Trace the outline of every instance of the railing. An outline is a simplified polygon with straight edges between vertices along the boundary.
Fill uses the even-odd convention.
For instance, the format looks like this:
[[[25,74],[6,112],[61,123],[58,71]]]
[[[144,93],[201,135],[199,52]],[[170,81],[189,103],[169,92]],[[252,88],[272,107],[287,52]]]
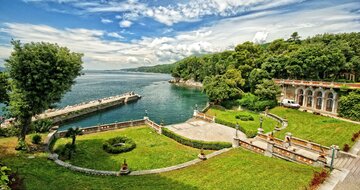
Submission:
[[[207,115],[198,111],[195,111],[194,117],[199,119],[203,119],[203,120],[211,122],[215,122],[215,117],[213,116]]]
[[[294,137],[291,137],[290,140],[291,145],[293,145],[301,147],[318,153],[324,153],[330,155],[331,151],[331,148],[329,147],[323,146],[319,144]],[[286,142],[283,140],[273,137],[272,136],[272,141],[277,145],[282,147],[284,146]],[[270,137],[268,135],[262,134],[258,134],[256,137],[261,140],[268,142],[269,142]]]
[[[281,84],[297,85],[301,85],[318,86],[332,88],[340,88],[344,86],[345,86],[351,89],[359,89],[360,87],[360,83],[349,83],[331,82],[315,81],[297,80],[279,79],[272,79],[276,82],[274,83]]]
[[[311,158],[309,158],[294,152],[281,147],[279,147],[275,145],[272,150],[273,150],[273,153],[277,154],[282,157],[284,157],[291,160],[302,163],[311,165],[318,161]],[[326,163],[327,162],[323,163],[326,164]]]
[[[81,128],[83,134],[87,134],[99,132],[113,130],[118,129],[125,128],[133,126],[137,126],[146,124],[145,120],[143,119],[139,120],[137,120],[131,121],[121,122],[109,124],[106,124],[98,126],[89,127],[85,128]],[[67,131],[58,131],[56,135],[58,137],[64,137]]]
[[[161,134],[162,132],[162,126],[154,122],[147,118],[145,118],[145,124],[149,125],[151,127],[156,131],[157,131],[157,133]]]
[[[265,153],[265,149],[259,147],[255,145],[254,145],[242,140],[239,140],[239,146],[252,151],[258,153],[263,154]]]
[[[322,166],[327,165],[325,157],[321,157],[319,153],[319,156],[317,160],[313,159],[295,152],[296,151],[289,150],[278,145],[274,142],[267,142],[266,146],[268,147],[265,149],[260,147],[256,145],[237,138],[233,139],[238,142],[239,146],[248,150],[267,156],[273,157],[273,156],[288,160],[297,162],[310,165],[318,166]],[[258,138],[262,138],[267,137],[263,135],[259,135]]]

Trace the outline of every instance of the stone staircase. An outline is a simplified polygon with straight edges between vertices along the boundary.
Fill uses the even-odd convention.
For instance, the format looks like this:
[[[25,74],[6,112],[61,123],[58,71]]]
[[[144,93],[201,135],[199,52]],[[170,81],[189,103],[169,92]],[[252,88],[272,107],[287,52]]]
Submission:
[[[341,181],[338,182],[334,189],[337,190],[360,190],[360,157],[358,156],[348,156],[335,159],[334,166],[334,168],[344,171],[348,173],[345,178]]]

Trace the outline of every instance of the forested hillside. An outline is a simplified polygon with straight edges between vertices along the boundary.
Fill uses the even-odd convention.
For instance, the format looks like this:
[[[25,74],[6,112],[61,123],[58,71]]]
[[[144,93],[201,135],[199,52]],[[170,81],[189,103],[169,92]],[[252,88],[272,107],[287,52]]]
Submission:
[[[237,45],[233,51],[228,51],[200,56],[191,56],[177,62],[172,74],[175,77],[180,77],[186,79],[192,79],[203,82],[205,91],[211,100],[219,103],[228,101],[240,100],[236,103],[257,110],[265,109],[263,107],[275,105],[269,101],[275,101],[279,93],[279,89],[271,79],[274,78],[315,80],[336,81],[349,81],[349,76],[356,76],[355,81],[360,81],[360,33],[328,34],[323,34],[302,40],[298,33],[294,32],[288,40],[281,39],[275,40],[269,43],[260,45],[249,42]]]
[[[226,51],[219,53],[206,55],[198,57],[192,56],[177,62],[172,76],[188,79],[192,78],[198,81],[202,81],[208,76],[223,75],[229,67],[240,70],[243,78],[247,80],[251,73],[257,72],[272,78],[285,78],[298,79],[321,80],[340,80],[344,79],[343,75],[347,73],[353,73],[357,75],[356,80],[360,81],[360,33],[328,34],[317,35],[313,37],[303,40],[295,32],[289,40],[279,39],[267,44],[261,45],[246,42],[237,46],[234,51]]]
[[[144,72],[161,73],[165,73],[170,74],[175,66],[175,64],[166,64],[162,65],[148,66],[147,66],[135,68],[125,69],[123,70],[134,72]]]

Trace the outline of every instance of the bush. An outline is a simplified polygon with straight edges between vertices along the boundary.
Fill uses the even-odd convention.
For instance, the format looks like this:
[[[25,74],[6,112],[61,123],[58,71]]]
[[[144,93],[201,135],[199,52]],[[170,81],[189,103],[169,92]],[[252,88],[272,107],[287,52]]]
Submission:
[[[44,133],[49,131],[52,126],[53,123],[52,120],[48,119],[39,119],[41,120],[37,120],[33,122],[32,123],[30,127],[31,130],[37,133]]]
[[[338,103],[339,105],[338,112],[341,117],[343,117],[357,121],[360,121],[360,90],[356,90],[352,92],[351,92],[347,95],[345,95],[341,96],[339,101]]]
[[[71,158],[73,154],[76,150],[76,144],[72,145],[72,143],[66,143],[68,144],[58,146],[54,152],[58,154],[60,157],[60,159],[71,159]]]
[[[225,100],[227,101],[223,101],[221,104],[221,106],[225,107],[227,109],[231,109],[235,107],[238,107],[239,105],[238,101],[234,100]]]
[[[277,106],[277,102],[274,100],[260,100],[259,97],[258,97],[253,94],[249,93],[245,93],[242,99],[238,100],[239,105],[246,108],[250,110],[257,111],[264,111],[266,108],[267,107],[270,109],[276,106]]]
[[[277,107],[277,102],[273,100],[266,100],[262,101],[259,101],[255,102],[254,106],[253,110],[254,108],[254,111],[264,111],[266,108],[267,107],[270,109],[275,107],[276,105]]]
[[[243,121],[254,121],[254,120],[253,116],[249,115],[245,115],[239,114],[240,115],[236,115],[235,118],[238,119],[242,120]]]
[[[232,147],[232,144],[227,142],[208,142],[197,140],[193,140],[182,136],[177,134],[166,128],[162,128],[162,134],[168,137],[173,139],[178,142],[184,145],[189,146],[200,149],[217,150],[223,149],[224,148],[228,148]]]
[[[17,135],[21,132],[20,131],[18,128],[14,127],[10,126],[12,127],[2,128],[0,128],[0,136],[4,137],[19,136]]]
[[[39,144],[40,143],[42,139],[40,135],[39,134],[35,134],[32,138],[32,143],[35,144]]]
[[[350,146],[347,144],[345,144],[343,148],[343,151],[348,152],[350,150]]]
[[[104,150],[109,153],[113,154],[117,154],[130,151],[137,147],[136,146],[135,142],[131,139],[126,137],[120,137],[122,136],[118,137],[112,138],[104,142],[103,147]],[[123,145],[117,146],[115,145],[120,143],[124,143]]]
[[[313,178],[310,184],[310,188],[312,189],[316,189],[319,185],[323,183],[329,175],[329,173],[325,170],[320,171],[322,172],[318,172],[314,173]]]
[[[258,97],[250,93],[245,93],[241,99],[239,101],[238,99],[238,104],[241,106],[246,108],[250,110],[254,110],[255,101],[256,103],[259,99]]]
[[[243,132],[248,138],[252,138],[256,136],[257,135],[257,131],[255,130],[247,130],[240,126],[239,125],[239,130]],[[225,125],[229,127],[236,128],[236,124],[223,120],[216,118],[215,117],[215,122],[220,124]]]

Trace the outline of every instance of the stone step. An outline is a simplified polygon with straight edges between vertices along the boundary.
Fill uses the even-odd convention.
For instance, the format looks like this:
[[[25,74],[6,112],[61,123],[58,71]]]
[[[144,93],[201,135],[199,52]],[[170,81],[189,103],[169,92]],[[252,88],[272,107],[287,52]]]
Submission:
[[[354,175],[349,173],[343,181],[339,183],[335,186],[334,190],[360,190],[360,180],[359,176]]]
[[[338,158],[334,160],[334,167],[339,168],[340,165],[343,160],[344,162],[344,159],[342,158]]]
[[[359,169],[360,167],[360,158],[358,158],[354,160],[352,164],[352,168],[350,169],[351,171],[349,172],[354,173],[358,167]]]
[[[348,167],[354,159],[352,158],[348,158],[348,159],[344,164],[342,167],[344,168],[348,168]]]
[[[338,166],[338,168],[343,168],[343,167],[345,164],[349,159],[350,158],[342,158],[339,163]]]

